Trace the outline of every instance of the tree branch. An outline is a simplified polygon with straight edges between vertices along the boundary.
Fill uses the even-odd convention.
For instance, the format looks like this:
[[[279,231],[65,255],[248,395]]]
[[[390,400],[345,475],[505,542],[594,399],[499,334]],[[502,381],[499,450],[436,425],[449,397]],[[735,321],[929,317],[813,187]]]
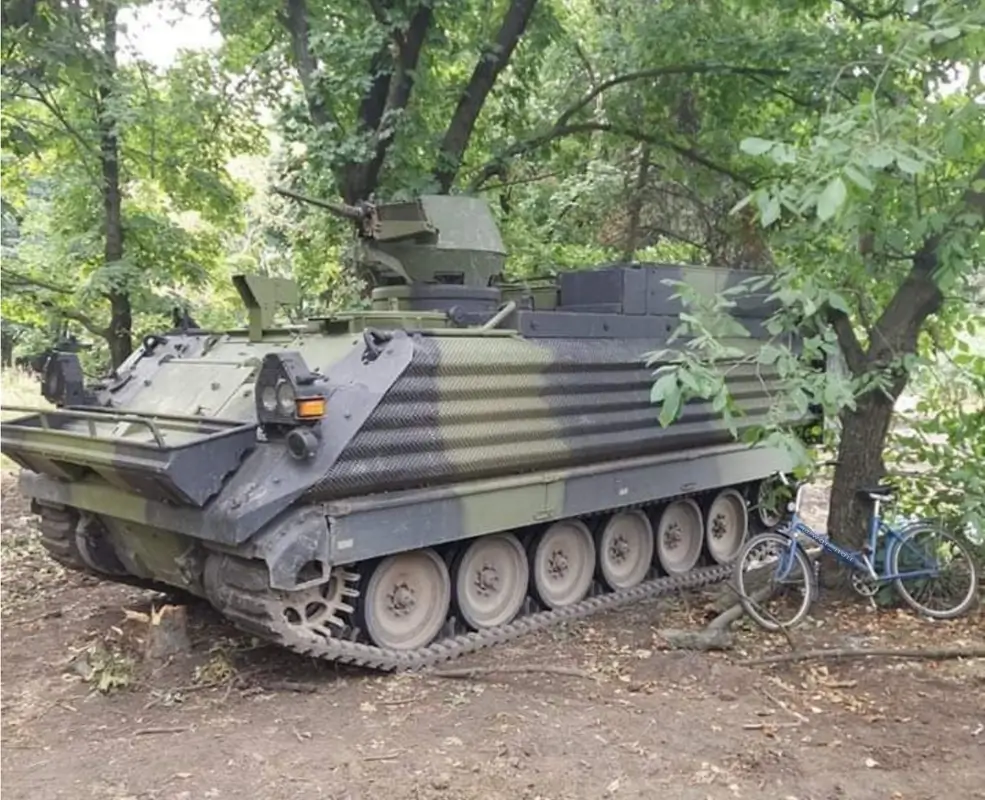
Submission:
[[[50,300],[40,300],[39,305],[52,311],[63,318],[76,321],[92,334],[108,339],[110,335],[110,329],[106,327],[101,327],[93,321],[91,317],[78,310],[58,306]],[[16,284],[42,289],[64,295],[74,294],[75,290],[70,287],[63,286],[41,279],[26,275],[4,267],[0,272],[5,281],[12,281]]]
[[[979,233],[985,228],[985,189],[977,187],[985,180],[985,163],[981,163],[972,177],[969,185],[951,211],[949,223],[940,231],[928,236],[913,257],[911,269],[875,324],[867,356],[872,362],[906,352],[912,352],[924,320],[939,309],[943,301],[943,295],[935,280],[935,274],[940,266],[940,252],[949,237],[955,233],[958,218],[972,215],[977,220],[968,226],[972,232]]]
[[[828,305],[827,310],[827,318],[835,333],[849,370],[854,377],[859,377],[865,373],[865,354],[852,326],[851,322],[847,314]]]
[[[396,132],[396,123],[392,117],[406,108],[413,90],[415,80],[414,76],[425,41],[433,19],[433,11],[431,5],[420,5],[412,18],[405,35],[399,35],[398,59],[396,73],[390,80],[384,108],[376,127],[376,145],[373,159],[366,165],[362,180],[364,190],[375,187],[387,152]]]
[[[854,659],[874,657],[911,659],[942,660],[962,658],[985,658],[985,647],[972,645],[963,648],[901,649],[897,650],[886,648],[837,648],[800,651],[772,655],[736,662],[740,666],[751,666],[782,663],[797,662],[808,660],[841,659]]]
[[[41,88],[25,80],[23,84],[35,92],[35,96],[13,92],[10,96],[41,104],[53,115],[58,122],[78,153],[80,163],[87,174],[95,181],[96,177],[93,166],[85,156],[97,154],[95,146],[82,135],[68,120],[55,101],[47,97]]]
[[[15,285],[36,287],[61,294],[74,294],[75,290],[73,288],[63,286],[24,274],[5,267],[0,270],[0,275],[6,281],[13,281]]]
[[[839,4],[845,8],[857,22],[874,21],[878,21],[889,17],[895,14],[900,14],[902,10],[898,2],[892,2],[887,10],[876,12],[868,11],[856,3],[845,0],[838,0]]]
[[[787,99],[795,105],[804,108],[815,110],[820,110],[824,108],[824,102],[817,100],[805,99],[785,90],[766,81],[760,79],[760,76],[750,76],[751,80],[758,85],[775,94]]]
[[[484,49],[468,83],[461,95],[452,119],[446,131],[439,149],[438,164],[434,176],[442,192],[449,192],[459,170],[462,158],[481,110],[498,76],[507,65],[518,42],[525,30],[538,0],[512,0],[493,45]]]
[[[672,65],[647,69],[626,73],[598,83],[595,87],[562,113],[555,125],[565,125],[571,118],[604,92],[613,87],[634,81],[676,75],[693,75],[713,73],[730,73],[735,75],[781,77],[789,75],[790,71],[785,69],[746,67],[727,65],[699,63],[695,64]]]
[[[387,31],[388,37],[372,58],[370,68],[373,79],[360,104],[358,129],[361,134],[369,137],[373,150],[370,160],[352,162],[342,168],[343,195],[346,202],[352,204],[369,197],[375,188],[388,150],[395,136],[396,128],[395,116],[407,107],[414,85],[414,74],[433,19],[433,9],[429,3],[419,3],[404,32],[397,28],[388,16],[389,7],[384,0],[369,0],[375,19]]]
[[[531,151],[552,140],[576,133],[591,131],[605,131],[620,134],[670,150],[702,166],[729,177],[743,186],[752,187],[751,180],[710,160],[693,148],[680,145],[661,137],[627,129],[620,129],[608,123],[591,122],[571,124],[570,120],[607,89],[633,81],[675,75],[691,75],[715,73],[727,73],[750,77],[782,77],[790,74],[789,70],[772,68],[698,63],[673,65],[636,71],[617,76],[596,84],[590,91],[560,114],[551,130],[527,140],[513,144],[497,158],[484,165],[470,183],[469,191],[476,192],[492,177],[500,173],[506,160]]]
[[[572,41],[573,47],[588,76],[592,87],[596,87],[598,83],[596,73],[585,51],[577,41]]]
[[[76,321],[92,334],[110,340],[113,331],[108,327],[99,327],[88,315],[73,309],[67,309],[59,307],[52,309],[56,313],[66,319]]]
[[[385,29],[399,48],[404,48],[404,38],[402,33],[399,28],[394,25],[388,14],[389,8],[380,0],[367,0],[374,17],[379,25]]]
[[[286,13],[280,19],[290,34],[292,54],[312,120],[317,126],[322,127],[333,121],[333,115],[327,106],[321,93],[315,85],[314,76],[317,68],[316,61],[310,49],[308,13],[305,0],[285,0]]]
[[[612,124],[593,121],[560,125],[556,124],[552,129],[542,134],[514,144],[498,157],[482,166],[469,184],[470,193],[478,191],[488,179],[500,173],[505,160],[530,152],[556,139],[581,133],[604,132],[626,137],[672,151],[685,158],[710,170],[726,176],[742,186],[752,187],[753,183],[750,179],[724,166],[713,161],[693,148],[678,144],[666,138],[634,129],[617,126]]]

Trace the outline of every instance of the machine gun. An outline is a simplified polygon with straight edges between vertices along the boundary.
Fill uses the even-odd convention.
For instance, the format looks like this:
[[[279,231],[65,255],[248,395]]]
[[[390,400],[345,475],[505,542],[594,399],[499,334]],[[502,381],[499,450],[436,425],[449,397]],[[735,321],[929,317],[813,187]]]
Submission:
[[[506,251],[499,231],[487,202],[480,198],[444,195],[422,195],[412,201],[383,203],[361,202],[355,205],[327,201],[305,196],[280,187],[273,190],[285,197],[321,208],[356,223],[357,237],[353,253],[354,261],[372,274],[376,285],[403,286],[430,284],[488,287],[493,277],[501,273],[506,260]]]

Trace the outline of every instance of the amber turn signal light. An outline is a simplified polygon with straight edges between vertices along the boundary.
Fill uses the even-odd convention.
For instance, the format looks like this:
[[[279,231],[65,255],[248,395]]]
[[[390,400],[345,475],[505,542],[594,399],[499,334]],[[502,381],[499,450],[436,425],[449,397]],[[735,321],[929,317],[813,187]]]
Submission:
[[[311,398],[300,398],[296,400],[296,414],[299,419],[314,419],[324,417],[326,409],[326,401],[324,397],[315,397]]]

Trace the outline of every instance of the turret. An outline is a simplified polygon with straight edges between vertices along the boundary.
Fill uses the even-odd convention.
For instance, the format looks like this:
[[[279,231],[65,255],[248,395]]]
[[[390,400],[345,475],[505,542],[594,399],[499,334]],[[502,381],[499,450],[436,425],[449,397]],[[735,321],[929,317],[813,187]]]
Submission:
[[[433,284],[488,287],[492,278],[501,273],[506,257],[504,244],[487,202],[481,198],[443,195],[423,195],[411,201],[376,204],[364,202],[354,206],[327,202],[299,195],[277,187],[277,193],[323,208],[356,222],[357,238],[355,253],[358,264],[372,272],[377,285]]]

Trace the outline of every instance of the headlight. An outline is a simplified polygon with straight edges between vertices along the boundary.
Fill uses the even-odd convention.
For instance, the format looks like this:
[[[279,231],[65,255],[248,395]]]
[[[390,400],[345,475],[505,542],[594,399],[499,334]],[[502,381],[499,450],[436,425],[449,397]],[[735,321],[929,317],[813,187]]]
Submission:
[[[284,434],[287,428],[306,426],[317,436],[318,432],[317,423],[324,418],[327,407],[327,393],[326,378],[309,370],[300,354],[294,350],[264,355],[255,383],[255,402],[258,422],[264,427],[268,435],[278,436]],[[305,449],[311,452],[310,442]]]
[[[277,388],[276,395],[277,403],[280,413],[291,416],[294,412],[296,393],[288,381],[282,381]]]

